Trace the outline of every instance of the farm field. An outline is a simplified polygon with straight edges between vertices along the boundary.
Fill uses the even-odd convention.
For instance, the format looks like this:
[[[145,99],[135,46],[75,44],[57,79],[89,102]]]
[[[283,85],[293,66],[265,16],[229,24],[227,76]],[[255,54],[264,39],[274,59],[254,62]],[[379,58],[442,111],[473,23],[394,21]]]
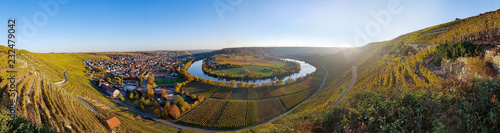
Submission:
[[[277,115],[282,113],[284,110],[284,108],[282,107],[280,102],[278,98],[272,98],[274,99],[257,100],[258,118],[259,122],[261,122],[272,118]]]
[[[221,54],[220,54],[215,56],[218,60],[214,60],[215,63],[221,64],[230,63],[235,65],[239,65],[243,66],[248,65],[262,66],[273,67],[280,67],[286,64],[286,62],[284,61],[269,61],[262,57],[244,56],[229,55]]]
[[[186,116],[180,119],[181,122],[183,122],[201,126],[208,127],[214,127],[217,121],[221,115],[228,103],[229,102],[225,100],[211,99],[207,99],[207,101],[201,105],[196,109],[192,112]]]
[[[286,108],[289,109],[293,107],[299,103],[304,100],[312,94],[315,90],[313,89],[307,89],[293,94],[282,96],[280,98],[283,102]]]
[[[293,73],[292,69],[297,71],[301,68],[296,68],[292,62],[284,61],[279,59],[268,57],[262,56],[241,56],[220,54],[212,57],[212,62],[218,65],[231,65],[231,67],[219,67],[211,66],[209,72],[214,75],[219,75],[223,73],[227,77],[242,77],[249,76],[254,78],[276,76],[284,76],[280,74],[289,73],[287,74]]]
[[[182,87],[182,90],[189,93],[189,94],[198,96],[202,96],[206,98],[207,98],[216,92],[221,88],[220,86],[212,85],[207,84],[199,82],[193,82],[189,84],[186,84],[188,85]]]
[[[181,78],[155,78],[155,84],[160,85],[172,85],[177,83],[181,83],[185,81],[185,79]]]

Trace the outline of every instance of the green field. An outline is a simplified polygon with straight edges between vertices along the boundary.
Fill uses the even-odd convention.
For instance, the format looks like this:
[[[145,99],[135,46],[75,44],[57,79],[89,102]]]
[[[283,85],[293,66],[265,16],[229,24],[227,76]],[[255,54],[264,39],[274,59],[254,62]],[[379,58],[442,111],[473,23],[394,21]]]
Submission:
[[[240,56],[229,55],[225,55],[221,54],[223,55],[217,55],[215,56],[216,60],[214,60],[215,63],[220,64],[230,64],[242,66],[237,68],[221,69],[215,69],[211,71],[215,72],[228,73],[235,75],[242,76],[246,75],[244,72],[245,69],[249,70],[254,73],[259,75],[259,74],[263,76],[271,76],[272,72],[271,70],[276,70],[281,67],[287,64],[287,63],[288,62],[279,60],[277,61],[269,60],[263,57]]]
[[[177,83],[181,83],[185,81],[185,79],[181,78],[155,78],[155,84],[160,85],[172,85]]]

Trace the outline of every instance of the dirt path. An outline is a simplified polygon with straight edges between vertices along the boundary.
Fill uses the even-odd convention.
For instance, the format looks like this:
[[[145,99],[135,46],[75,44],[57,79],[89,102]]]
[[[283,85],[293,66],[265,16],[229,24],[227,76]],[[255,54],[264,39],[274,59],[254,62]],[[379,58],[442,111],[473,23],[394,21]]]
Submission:
[[[349,85],[347,87],[341,95],[332,105],[333,106],[335,106],[339,101],[340,103],[340,99],[341,101],[345,95],[349,90],[355,83],[357,78],[357,73],[356,60],[352,58],[346,57],[348,59],[353,61],[352,72],[352,78]]]
[[[68,69],[66,69],[63,74],[65,79],[63,81],[55,83],[56,85],[61,86],[68,82],[68,77],[67,79],[66,73]]]
[[[84,107],[85,106],[92,111],[96,113],[101,114],[94,106],[84,99],[80,97],[77,98],[83,103]]]

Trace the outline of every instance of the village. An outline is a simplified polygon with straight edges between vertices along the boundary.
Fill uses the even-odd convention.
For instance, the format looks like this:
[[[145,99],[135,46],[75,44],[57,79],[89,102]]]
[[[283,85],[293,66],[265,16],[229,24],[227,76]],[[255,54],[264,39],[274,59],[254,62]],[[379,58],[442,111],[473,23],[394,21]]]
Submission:
[[[189,109],[203,100],[203,97],[198,98],[194,96],[187,94],[183,91],[176,90],[176,84],[182,83],[186,84],[187,80],[178,73],[185,69],[186,62],[192,61],[194,59],[187,54],[178,52],[152,52],[148,53],[141,53],[134,55],[121,54],[109,55],[110,60],[87,60],[83,62],[87,65],[88,74],[92,79],[92,85],[100,92],[112,99],[117,99],[121,102],[146,112],[150,113],[154,112],[156,116],[160,116],[160,113],[164,112],[164,116],[168,116],[166,111],[171,105],[175,105],[179,113]],[[139,119],[143,116],[135,116]]]

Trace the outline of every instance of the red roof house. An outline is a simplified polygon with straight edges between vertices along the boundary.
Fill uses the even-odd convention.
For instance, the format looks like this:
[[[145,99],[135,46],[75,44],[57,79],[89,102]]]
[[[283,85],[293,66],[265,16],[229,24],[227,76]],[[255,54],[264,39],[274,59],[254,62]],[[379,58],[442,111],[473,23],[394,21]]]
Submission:
[[[109,129],[111,130],[112,129],[121,124],[121,122],[115,117],[113,117],[105,121],[104,125]]]

